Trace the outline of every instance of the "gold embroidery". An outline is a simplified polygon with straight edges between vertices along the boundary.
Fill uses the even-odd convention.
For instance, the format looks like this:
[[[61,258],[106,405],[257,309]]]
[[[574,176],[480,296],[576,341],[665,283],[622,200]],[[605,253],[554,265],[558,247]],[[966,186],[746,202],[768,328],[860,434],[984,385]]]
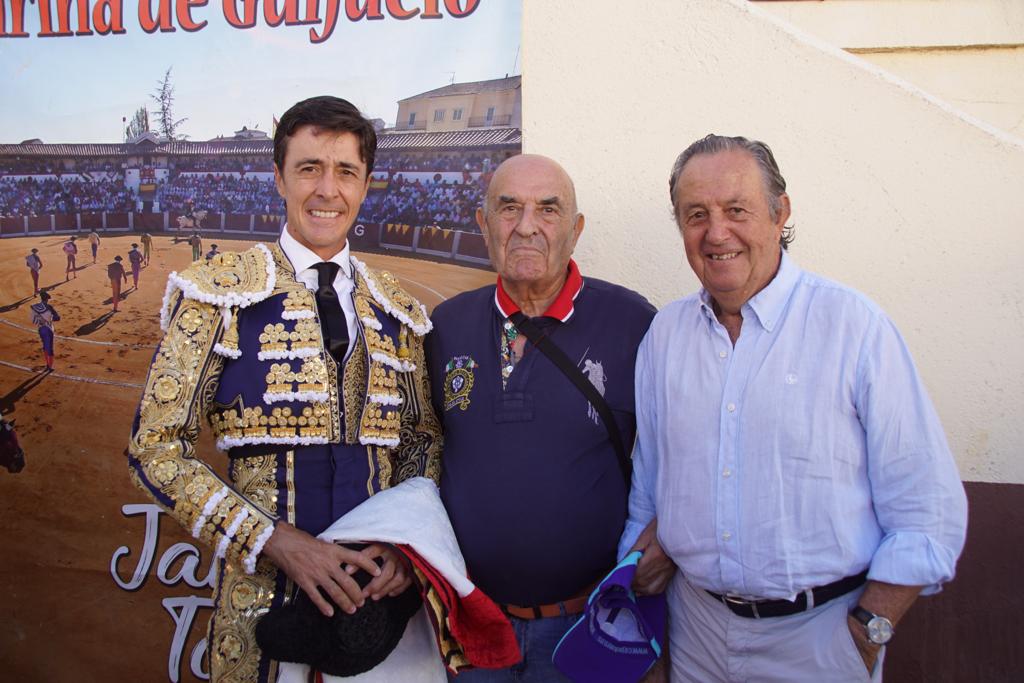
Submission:
[[[277,498],[275,477],[276,463],[277,458],[273,455],[261,455],[241,458],[231,460],[231,476],[237,490],[268,514],[274,514],[277,508]],[[250,533],[256,520],[250,516],[244,522],[236,537]],[[258,408],[245,410],[262,410]]]
[[[287,350],[287,346],[285,342],[288,338],[289,334],[283,323],[269,323],[264,327],[264,331],[259,336],[259,340],[261,344],[260,351],[264,353],[273,352],[283,352]]]
[[[398,354],[393,341],[389,336],[382,335],[377,331],[367,327],[364,331],[367,345],[371,354],[375,352],[382,353],[396,360],[398,359]]]
[[[239,340],[238,333],[238,308],[230,309],[230,321],[228,327],[224,331],[221,341],[221,346],[225,349],[232,352],[239,352],[238,344]]]
[[[159,490],[172,515],[187,529],[192,530],[200,523],[199,536],[213,547],[219,545],[230,523],[227,515],[233,510],[246,506],[260,528],[265,528],[272,523],[270,518],[229,489],[211,515],[204,517],[204,509],[215,493],[224,491],[225,484],[206,463],[194,457],[194,445],[199,433],[199,419],[206,411],[216,387],[215,379],[223,366],[224,359],[211,351],[220,332],[221,318],[219,311],[211,305],[185,298],[179,292],[172,303],[173,316],[166,335],[159,346],[140,404],[138,426],[129,445],[137,481],[147,490]],[[228,561],[239,561],[250,552],[254,537],[228,551]]]
[[[400,373],[398,389],[403,401],[399,409],[401,423],[400,444],[392,454],[394,465],[392,481],[396,484],[414,476],[427,476],[437,483],[440,479],[442,440],[440,424],[432,408],[430,388],[425,369],[424,349],[420,338],[414,338],[411,347],[416,370],[410,373]]]
[[[257,680],[260,654],[254,635],[255,623],[270,607],[273,600],[277,570],[270,562],[261,559],[257,562],[255,574],[249,576],[229,565],[222,564],[215,601],[216,608],[211,619],[208,641],[212,680],[222,683],[251,683]],[[231,464],[231,476],[237,490],[249,499],[261,506],[270,515],[278,511],[276,476],[278,456],[272,454],[235,459]],[[242,524],[233,541],[232,546],[252,535],[257,528],[256,520],[250,516]]]
[[[319,324],[315,318],[305,318],[296,320],[291,328],[285,322],[268,323],[259,337],[261,354],[273,354],[313,350],[319,352],[321,345],[321,332]]]
[[[283,310],[288,313],[293,314],[300,314],[315,313],[315,304],[313,294],[307,289],[303,287],[299,289],[294,289],[288,292],[283,303]]]
[[[211,425],[218,438],[250,440],[268,436],[297,440],[301,437],[327,439],[331,420],[328,414],[328,408],[326,402],[317,402],[303,407],[300,414],[294,414],[291,407],[274,407],[268,416],[262,407],[244,408],[241,418],[234,408],[211,415]]]
[[[371,295],[369,291],[366,287],[361,278],[357,278],[359,282],[363,284],[363,288],[357,288],[357,296],[354,297],[354,305],[357,316],[362,320],[375,320],[376,316],[370,303]]]
[[[408,344],[408,328],[403,325],[400,327],[399,340],[399,348],[397,354],[400,359],[408,359],[410,355]]]
[[[415,327],[426,326],[427,318],[419,302],[402,288],[394,275],[386,271],[377,271],[373,275],[376,286],[381,295],[393,306],[403,311],[409,318]]]
[[[288,337],[291,342],[290,347],[292,351],[297,351],[301,349],[311,349],[320,350],[321,342],[321,330],[319,322],[314,318],[307,318],[297,320],[294,328]]]
[[[222,563],[215,600],[216,608],[210,622],[208,640],[211,680],[220,683],[253,683],[258,680],[258,669],[260,662],[260,652],[254,636],[256,622],[267,612],[273,602],[276,570],[271,563],[262,561],[257,564],[256,574],[249,576],[226,563]]]
[[[294,470],[294,450],[289,450],[286,455],[286,501],[287,521],[293,525],[295,522],[295,493]]]
[[[343,403],[341,412],[345,422],[345,443],[354,444],[358,442],[358,434],[361,416],[364,405],[367,382],[368,368],[366,348],[363,343],[357,343],[345,364],[342,382],[342,398]]]
[[[180,274],[180,278],[190,283],[199,293],[212,297],[222,297],[233,294],[247,296],[266,291],[270,275],[265,252],[257,246],[240,253],[224,252],[205,262],[196,262]]]

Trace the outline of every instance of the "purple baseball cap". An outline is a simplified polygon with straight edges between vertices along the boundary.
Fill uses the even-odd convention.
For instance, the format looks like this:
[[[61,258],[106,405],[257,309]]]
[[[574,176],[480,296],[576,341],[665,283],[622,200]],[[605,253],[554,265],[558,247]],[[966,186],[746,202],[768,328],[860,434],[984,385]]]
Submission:
[[[649,596],[636,596],[631,587],[641,552],[636,550],[623,559],[599,584],[590,595],[583,615],[563,637],[556,647],[552,659],[555,666],[565,675],[577,683],[597,683],[607,681],[635,683],[652,667],[661,654],[666,624],[666,600],[664,594]]]

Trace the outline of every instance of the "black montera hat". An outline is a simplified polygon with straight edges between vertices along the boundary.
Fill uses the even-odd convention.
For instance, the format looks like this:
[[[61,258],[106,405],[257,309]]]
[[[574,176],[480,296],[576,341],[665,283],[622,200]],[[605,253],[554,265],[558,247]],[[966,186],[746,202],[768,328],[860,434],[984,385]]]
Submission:
[[[368,600],[353,614],[346,613],[325,596],[334,606],[334,616],[325,617],[305,593],[300,591],[292,604],[272,609],[257,623],[255,633],[257,642],[264,654],[274,660],[307,664],[317,671],[334,676],[353,676],[370,670],[385,660],[402,637],[409,619],[417,612],[422,601],[418,590],[414,584],[397,597],[386,596],[377,601]],[[361,568],[352,576],[362,588],[374,578]],[[360,549],[365,546],[345,545],[351,549]]]

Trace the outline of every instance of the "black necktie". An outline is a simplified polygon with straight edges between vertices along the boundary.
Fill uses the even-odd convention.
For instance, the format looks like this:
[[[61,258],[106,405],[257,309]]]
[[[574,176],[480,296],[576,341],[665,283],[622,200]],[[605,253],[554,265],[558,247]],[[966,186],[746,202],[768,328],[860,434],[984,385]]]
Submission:
[[[324,344],[336,361],[341,364],[344,359],[349,341],[346,317],[343,312],[333,284],[340,268],[339,264],[332,262],[320,262],[311,266],[318,272],[318,288],[316,292],[316,297],[320,318],[321,327],[324,339]]]

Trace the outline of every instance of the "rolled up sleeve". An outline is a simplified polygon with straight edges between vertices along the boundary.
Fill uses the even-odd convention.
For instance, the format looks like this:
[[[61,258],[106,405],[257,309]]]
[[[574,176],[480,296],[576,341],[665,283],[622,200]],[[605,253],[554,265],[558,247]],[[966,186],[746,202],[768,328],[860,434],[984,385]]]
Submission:
[[[966,534],[967,508],[965,492],[940,422],[903,340],[891,322],[880,315],[866,338],[859,365],[857,396],[857,410],[866,434],[867,464],[874,510],[883,535],[869,567],[869,579],[893,584],[924,586],[923,594],[935,593],[954,576],[956,562],[963,548]]]

